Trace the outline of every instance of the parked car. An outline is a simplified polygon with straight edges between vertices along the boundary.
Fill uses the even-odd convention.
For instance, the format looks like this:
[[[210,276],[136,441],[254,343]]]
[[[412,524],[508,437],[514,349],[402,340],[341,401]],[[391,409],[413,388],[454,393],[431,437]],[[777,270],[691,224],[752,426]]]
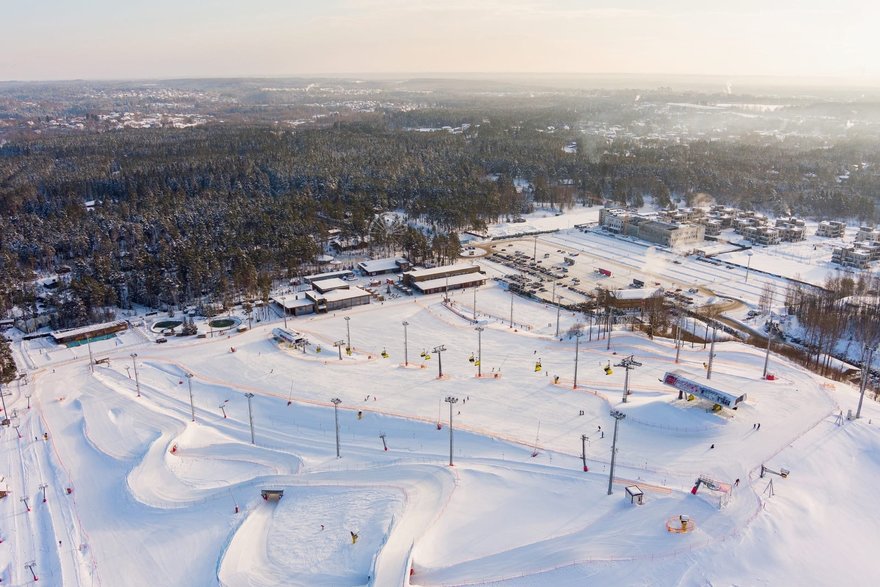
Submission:
[[[167,338],[163,337],[158,337],[155,342],[158,343],[165,343],[167,342]]]

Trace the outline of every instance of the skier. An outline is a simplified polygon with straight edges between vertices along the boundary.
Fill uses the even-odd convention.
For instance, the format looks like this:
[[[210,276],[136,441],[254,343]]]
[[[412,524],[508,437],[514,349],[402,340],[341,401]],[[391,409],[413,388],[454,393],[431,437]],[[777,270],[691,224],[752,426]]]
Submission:
[[[715,447],[714,442],[712,445],[711,443],[710,449],[714,449]]]

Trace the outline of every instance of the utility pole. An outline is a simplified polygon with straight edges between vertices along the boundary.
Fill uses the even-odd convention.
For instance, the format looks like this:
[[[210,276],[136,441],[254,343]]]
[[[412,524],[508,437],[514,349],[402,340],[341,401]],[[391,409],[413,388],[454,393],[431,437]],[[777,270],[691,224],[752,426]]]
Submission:
[[[336,442],[336,457],[340,459],[340,439],[339,435],[338,412],[338,405],[343,401],[338,398],[334,398],[330,400],[334,407],[335,430]]]
[[[861,412],[865,391],[870,374],[870,368],[875,347],[872,346],[867,349],[867,356],[862,366],[862,376],[860,386],[860,395],[856,414],[855,418],[859,420]]]
[[[615,419],[613,435],[611,458],[608,488],[608,495],[613,495],[612,487],[614,471],[616,451],[616,444],[618,433],[618,423],[627,416],[624,413],[618,410],[611,410],[610,415]]]
[[[575,357],[574,374],[574,378],[573,389],[577,388],[578,361],[579,353],[579,341],[583,334],[580,330],[575,334],[576,342],[576,350]]]
[[[481,362],[482,364],[481,355],[481,335],[485,328],[481,326],[475,328],[478,334],[478,353],[477,357],[478,377],[481,377]]]
[[[712,337],[710,346],[710,350],[708,362],[707,373],[707,379],[711,379],[714,355],[715,355],[714,350],[715,342],[717,331],[717,326],[713,320],[712,329]]]
[[[345,340],[339,340],[335,342],[334,341],[333,346],[337,348],[339,353],[339,359],[341,362],[342,358],[342,348],[345,344]]]
[[[404,328],[404,348],[405,362],[405,366],[408,366],[408,341],[407,328],[409,324],[407,321],[403,321],[402,324]]]
[[[141,396],[140,392],[138,371],[136,363],[137,353],[131,353],[130,356],[132,360],[135,376],[137,394],[137,398]]]
[[[442,370],[442,355],[441,353],[447,350],[444,344],[433,348],[433,352],[438,355],[438,378],[442,378],[443,375]]]
[[[458,398],[450,396],[447,396],[444,401],[449,403],[449,431],[450,445],[449,462],[449,466],[454,466],[453,463],[453,408],[454,404],[458,402]]]
[[[195,422],[195,417],[193,396],[191,384],[191,381],[193,377],[193,374],[187,371],[186,376],[188,384],[189,393],[191,408],[192,422]]]
[[[588,471],[588,467],[586,461],[585,448],[588,437],[584,434],[581,435],[582,445],[582,453],[583,469],[584,473]]]
[[[255,444],[254,426],[253,421],[251,400],[255,395],[249,392],[244,394],[247,399],[248,403],[249,421],[250,426],[251,440],[252,444]]]
[[[350,330],[350,317],[346,315],[345,319],[347,332],[347,343],[346,350],[349,355],[352,351],[351,343]]]
[[[750,268],[750,264],[754,253],[750,250],[747,254],[748,258],[747,269],[745,277],[745,283],[748,283],[749,272]]]

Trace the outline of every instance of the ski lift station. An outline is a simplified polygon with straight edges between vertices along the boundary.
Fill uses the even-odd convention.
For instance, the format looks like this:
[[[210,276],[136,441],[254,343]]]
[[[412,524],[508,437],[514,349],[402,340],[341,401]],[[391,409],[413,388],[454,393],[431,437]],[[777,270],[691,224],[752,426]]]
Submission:
[[[716,387],[711,387],[706,383],[708,380],[680,370],[665,372],[663,383],[676,388],[681,392],[707,400],[718,406],[735,409],[747,398],[746,394],[733,393],[721,390]]]

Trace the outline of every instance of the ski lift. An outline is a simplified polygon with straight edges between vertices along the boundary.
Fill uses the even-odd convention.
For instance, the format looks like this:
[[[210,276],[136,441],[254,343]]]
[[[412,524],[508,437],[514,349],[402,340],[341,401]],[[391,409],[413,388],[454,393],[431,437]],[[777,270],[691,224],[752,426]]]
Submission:
[[[384,347],[381,355],[384,358],[388,358],[389,356],[389,355],[386,349]]]
[[[322,350],[321,346],[319,344],[316,348],[316,353],[320,353]]]
[[[352,354],[352,349],[350,347],[346,347],[346,354],[349,356],[353,355]]]
[[[538,361],[536,361],[534,369],[535,372],[539,372],[542,370],[542,366],[541,361],[539,358]]]
[[[475,360],[474,362],[474,366],[480,366],[480,362],[479,360]]]
[[[420,353],[420,357],[425,358],[427,354],[425,349]]]
[[[603,368],[604,371],[606,375],[610,375],[609,376],[613,374],[613,370],[609,361]]]
[[[469,360],[470,363],[475,363],[475,357],[473,353],[471,353],[468,360]]]
[[[429,360],[431,359],[431,355],[428,353],[427,353],[423,356],[424,360]]]

